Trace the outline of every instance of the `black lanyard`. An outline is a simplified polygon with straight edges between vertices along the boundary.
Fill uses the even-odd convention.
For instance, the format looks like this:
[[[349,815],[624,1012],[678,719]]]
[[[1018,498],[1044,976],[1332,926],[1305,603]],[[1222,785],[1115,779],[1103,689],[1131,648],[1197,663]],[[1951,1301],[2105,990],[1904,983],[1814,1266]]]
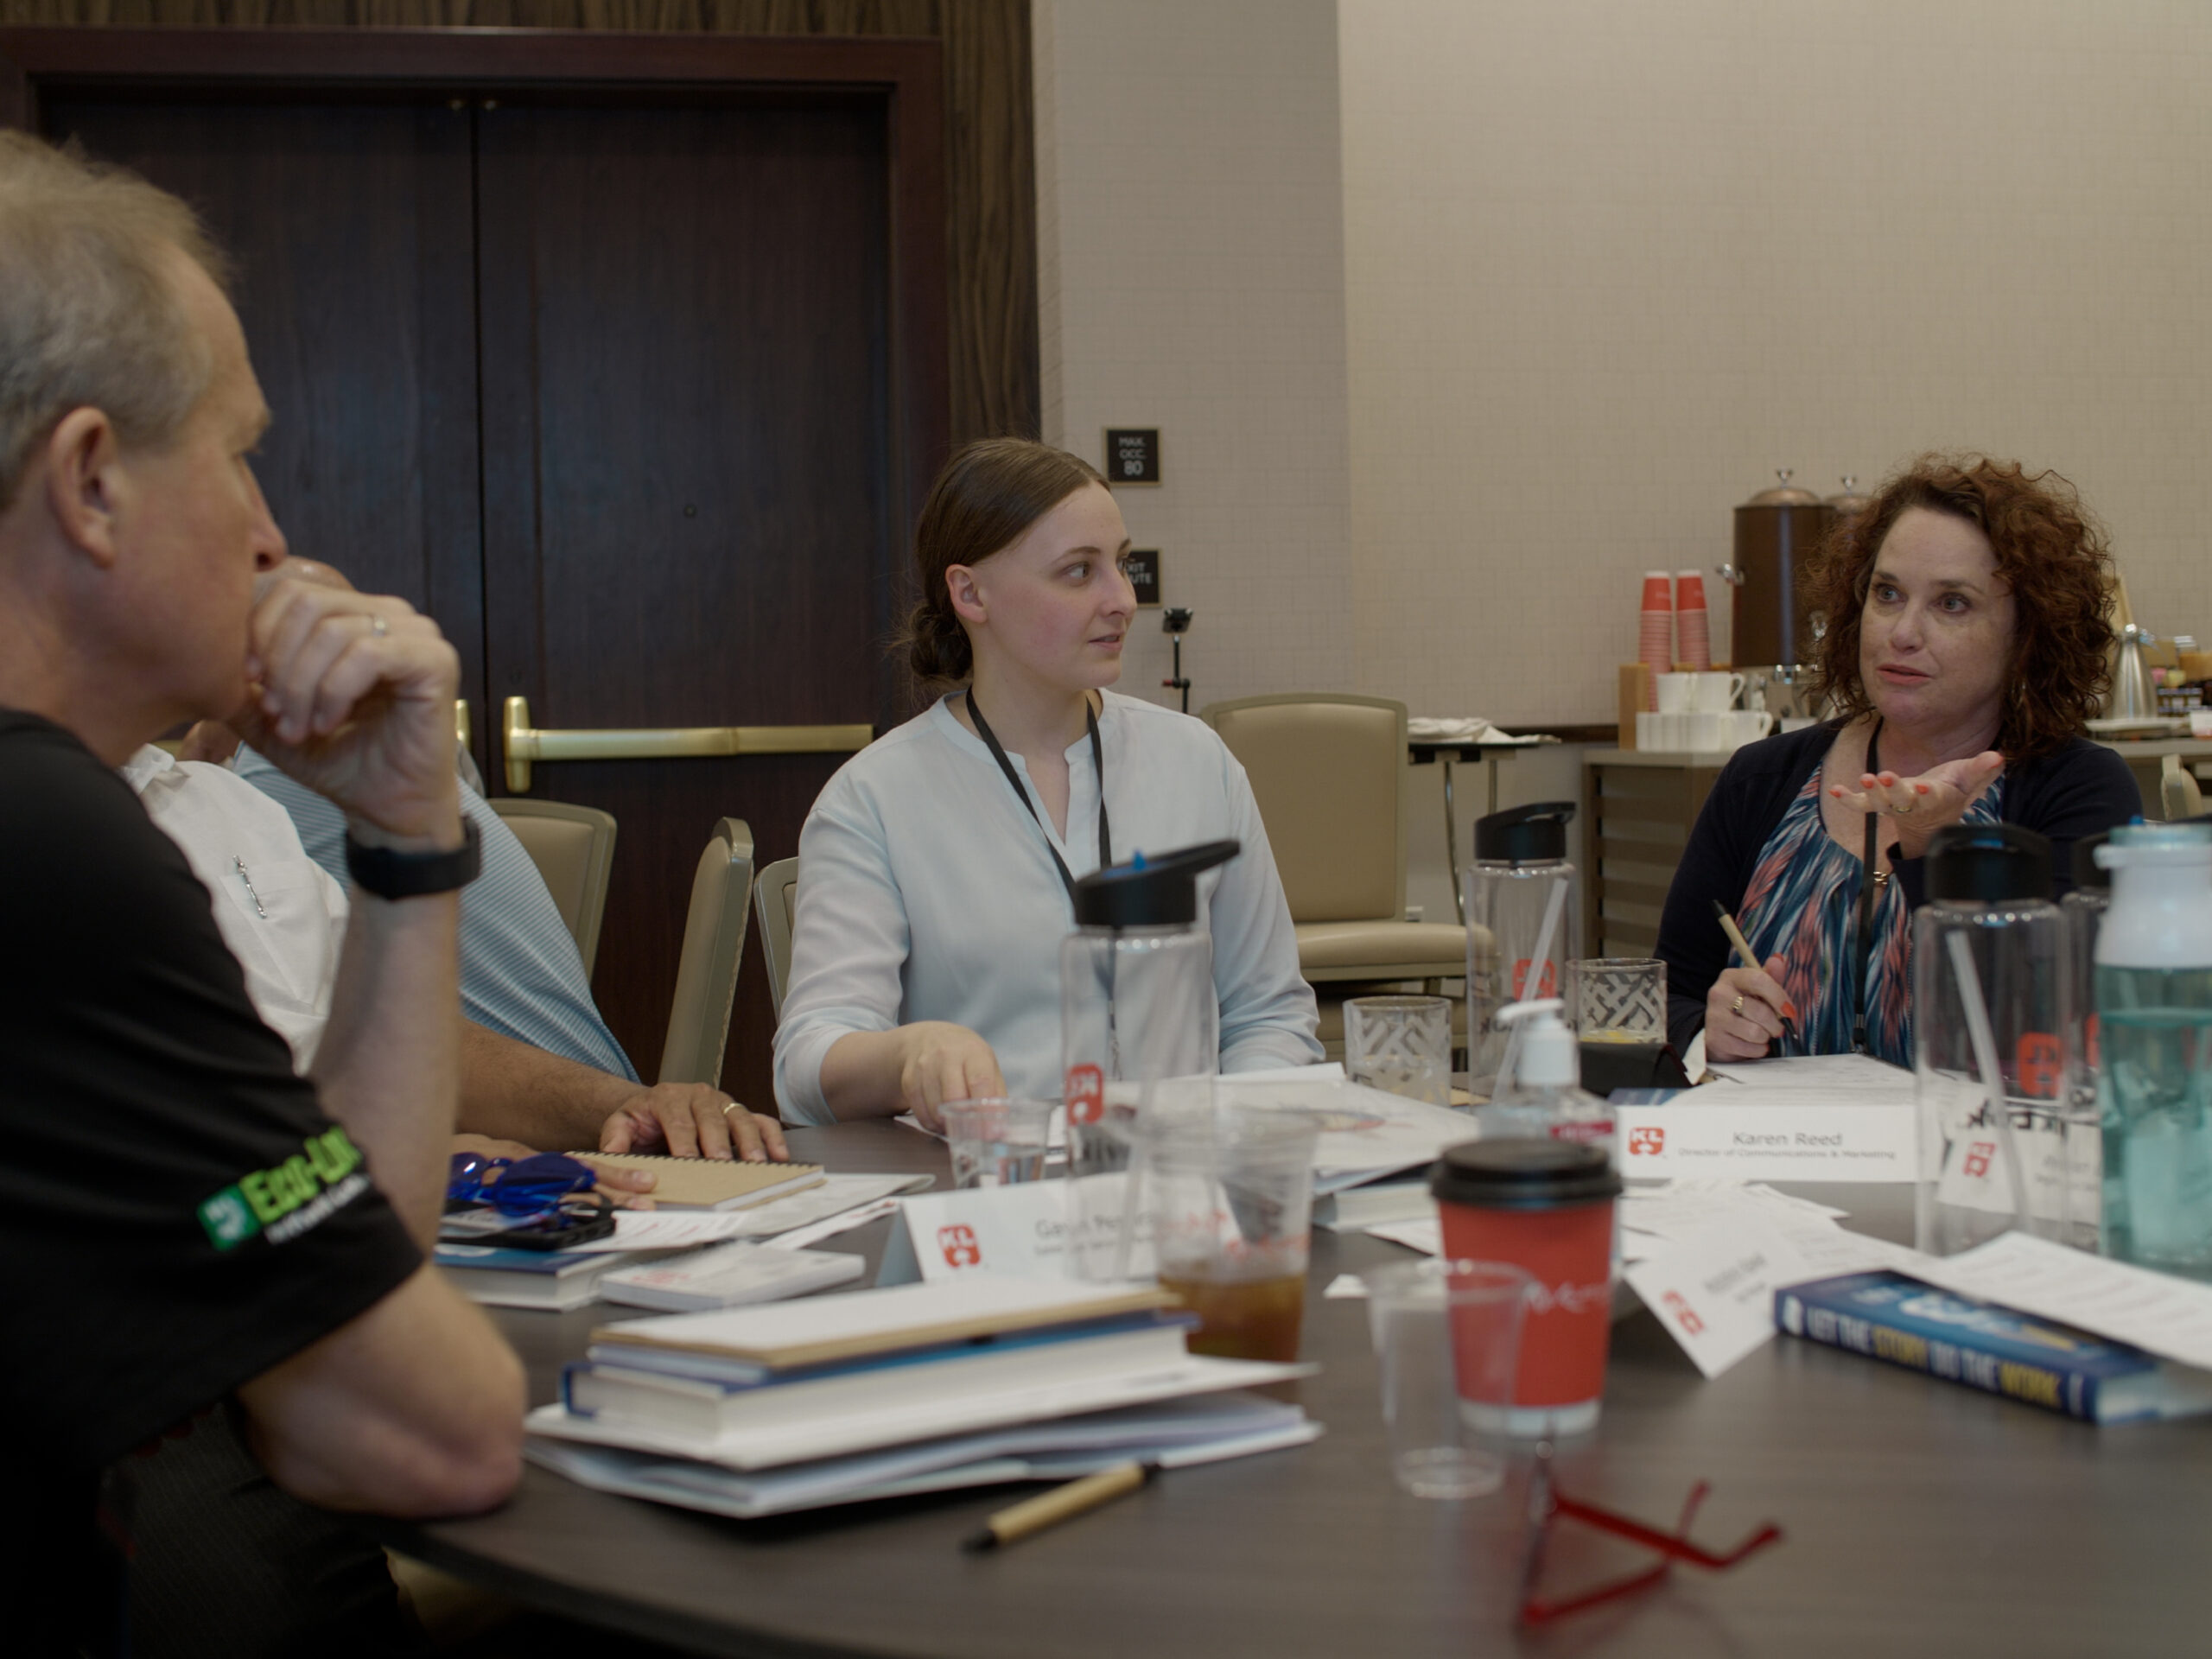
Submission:
[[[986,720],[971,690],[966,694],[969,709],[977,732],[984,741],[1020,803],[1043,830],[1044,823],[1002,747]],[[1112,864],[1110,833],[1105,796],[1102,745],[1096,715],[1085,697],[1086,722],[1098,784],[1097,842],[1099,868],[1103,868]],[[1046,845],[1072,901],[1074,880],[1048,832]]]
[[[1867,1025],[1866,1005],[1872,975],[1873,893],[1876,887],[1875,861],[1878,855],[1878,812],[1866,812],[1861,890],[1859,898],[1857,925],[1857,982],[1854,1015],[1853,1052],[1871,1055]],[[1879,716],[1869,734],[1865,770],[1879,777],[1878,734],[1883,722]]]

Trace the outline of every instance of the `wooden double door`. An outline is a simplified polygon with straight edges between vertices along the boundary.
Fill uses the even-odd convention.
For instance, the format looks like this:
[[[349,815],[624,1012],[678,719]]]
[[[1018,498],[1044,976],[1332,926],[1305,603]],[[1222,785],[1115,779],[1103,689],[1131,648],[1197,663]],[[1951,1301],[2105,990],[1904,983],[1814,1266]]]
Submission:
[[[636,75],[668,55],[665,41],[643,44],[624,79],[620,41],[543,41],[414,35],[415,57],[365,75],[357,35],[319,65],[243,35],[199,35],[201,75],[176,77],[178,31],[161,31],[152,60],[134,59],[130,31],[101,31],[105,57],[40,60],[36,30],[0,35],[35,91],[22,111],[41,131],[129,165],[196,204],[237,264],[236,302],[275,420],[256,467],[290,546],[433,614],[461,651],[475,756],[494,794],[505,790],[499,708],[519,694],[540,728],[888,725],[904,715],[905,690],[882,649],[895,624],[907,526],[946,445],[941,207],[936,163],[935,45],[927,42],[691,42],[680,75]],[[695,861],[719,817],[747,819],[761,862],[794,854],[802,818],[842,754],[809,753],[537,765],[530,792],[611,810],[620,830],[594,992],[646,1079],[658,1068]],[[724,1077],[740,1098],[766,1107],[772,1027],[757,942],[747,950]]]

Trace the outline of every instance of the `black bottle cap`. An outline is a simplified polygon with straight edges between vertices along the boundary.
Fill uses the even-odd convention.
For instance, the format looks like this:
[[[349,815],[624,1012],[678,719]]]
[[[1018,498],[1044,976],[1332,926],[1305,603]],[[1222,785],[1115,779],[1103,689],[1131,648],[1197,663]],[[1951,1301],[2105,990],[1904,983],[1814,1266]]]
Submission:
[[[1536,1209],[1610,1199],[1622,1192],[1623,1183],[1603,1147],[1582,1142],[1532,1139],[1503,1139],[1464,1143],[1446,1148],[1432,1172],[1429,1189],[1437,1201],[1494,1208]]]
[[[1519,862],[1558,861],[1566,856],[1567,824],[1576,810],[1576,804],[1569,800],[1525,804],[1478,818],[1475,826],[1475,855],[1478,860]]]
[[[2071,856],[2072,877],[2075,888],[2109,891],[2112,874],[2097,863],[2094,857],[2095,849],[2109,842],[2110,830],[2106,830],[2081,837],[2074,842]]]
[[[1930,899],[1995,903],[2050,899],[2052,892],[2051,845],[2043,835],[2012,823],[1952,824],[1935,833],[1926,855],[1926,890]]]
[[[1239,855],[1241,842],[1227,839],[1191,846],[1149,858],[1140,853],[1128,863],[1103,868],[1074,882],[1075,918],[1078,925],[1120,928],[1170,926],[1194,922],[1197,912],[1196,878],[1205,871]]]

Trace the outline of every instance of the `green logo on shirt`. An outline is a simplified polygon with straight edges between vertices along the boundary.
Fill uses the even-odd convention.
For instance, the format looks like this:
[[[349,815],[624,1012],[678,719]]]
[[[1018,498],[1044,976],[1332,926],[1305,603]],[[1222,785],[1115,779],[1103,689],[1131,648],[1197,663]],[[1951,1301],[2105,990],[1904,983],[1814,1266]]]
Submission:
[[[363,1156],[339,1126],[305,1141],[302,1152],[270,1168],[251,1172],[200,1205],[197,1213],[204,1230],[218,1250],[227,1250],[249,1239],[347,1179],[363,1162]]]

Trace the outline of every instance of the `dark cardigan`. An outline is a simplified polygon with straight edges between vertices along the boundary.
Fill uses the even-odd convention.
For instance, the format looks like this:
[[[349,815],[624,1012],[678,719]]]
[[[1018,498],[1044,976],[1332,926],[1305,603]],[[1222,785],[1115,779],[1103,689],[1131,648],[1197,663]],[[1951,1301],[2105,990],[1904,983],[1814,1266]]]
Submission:
[[[1667,964],[1669,1037],[1680,1052],[1703,1027],[1707,995],[1730,960],[1730,947],[1712,912],[1716,899],[1733,912],[1740,905],[1760,856],[1790,804],[1824,759],[1839,726],[1824,724],[1760,741],[1738,750],[1728,761],[1699,816],[1671,884],[1662,918],[1656,954]],[[2062,893],[2071,886],[2071,850],[2075,839],[2126,823],[2142,812],[2141,796],[2132,772],[2118,753],[2078,737],[2050,756],[2007,767],[2005,784],[2005,820],[2036,830],[2051,840],[2056,891]],[[1909,911],[1925,901],[1923,861],[1912,858],[1895,865]]]

